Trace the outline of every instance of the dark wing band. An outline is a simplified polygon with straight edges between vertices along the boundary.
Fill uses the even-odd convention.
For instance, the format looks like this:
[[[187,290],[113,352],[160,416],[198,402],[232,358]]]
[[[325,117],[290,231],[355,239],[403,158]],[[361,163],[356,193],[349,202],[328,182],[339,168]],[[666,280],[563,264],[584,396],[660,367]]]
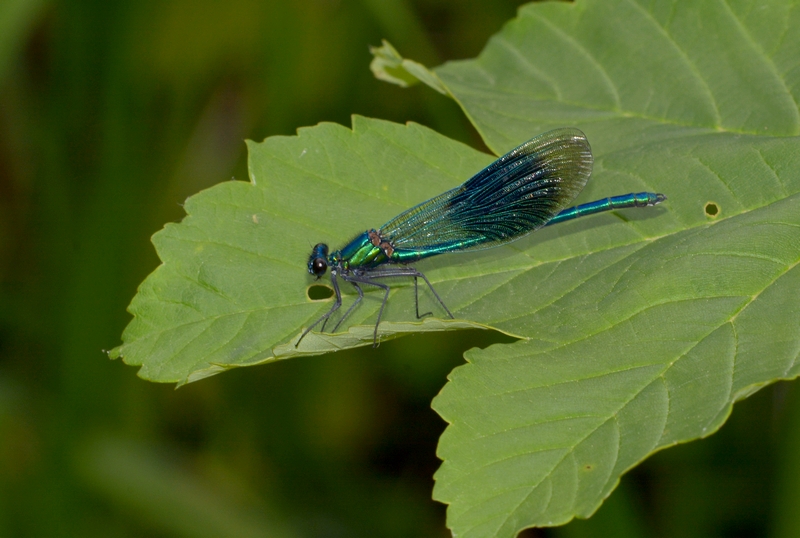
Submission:
[[[579,129],[565,128],[547,132],[528,141],[497,160],[460,186],[422,203],[402,213],[381,227],[380,232],[382,238],[391,242],[399,260],[418,259],[445,252],[487,248],[515,240],[541,227],[572,202],[584,187],[591,173],[593,160],[589,144],[584,134]]]

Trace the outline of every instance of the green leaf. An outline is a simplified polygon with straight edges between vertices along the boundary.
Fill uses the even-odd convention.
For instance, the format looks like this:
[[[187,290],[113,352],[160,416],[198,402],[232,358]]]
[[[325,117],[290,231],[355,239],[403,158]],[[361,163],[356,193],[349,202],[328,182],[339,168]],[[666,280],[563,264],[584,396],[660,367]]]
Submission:
[[[437,451],[444,462],[436,477],[435,498],[449,504],[448,523],[457,536],[511,536],[524,527],[555,525],[592,514],[617,485],[620,475],[656,450],[713,433],[725,422],[733,403],[776,379],[792,379],[800,373],[800,170],[800,9],[797,2],[578,1],[572,4],[550,3],[527,5],[475,60],[447,64],[433,71],[495,151],[505,151],[530,135],[556,126],[577,125],[586,131],[598,157],[586,199],[614,193],[622,186],[668,193],[668,214],[626,213],[626,223],[610,224],[612,217],[559,226],[558,236],[539,237],[531,267],[472,306],[478,310],[487,303],[505,303],[508,315],[488,324],[529,340],[467,353],[469,364],[456,369],[433,407],[450,423]]]
[[[800,351],[800,54],[800,10],[796,2],[700,2],[582,0],[526,6],[475,60],[449,63],[430,72],[389,54],[393,67],[428,83],[433,80],[458,101],[494,151],[500,153],[551,127],[574,125],[585,130],[596,154],[595,172],[579,202],[642,189],[663,192],[670,199],[659,207],[600,215],[548,228],[502,248],[430,259],[419,264],[457,319],[414,321],[412,286],[395,286],[379,331],[382,339],[413,331],[490,327],[521,338],[520,342],[467,353],[468,365],[457,368],[433,407],[450,423],[438,447],[444,463],[436,476],[435,498],[448,503],[448,524],[458,536],[511,536],[524,527],[562,524],[575,516],[587,518],[614,489],[621,474],[660,448],[711,434],[726,420],[733,403],[772,381],[797,377]],[[492,159],[414,124],[403,126],[355,117],[352,129],[326,124],[250,146],[251,184],[229,181],[187,200],[187,218],[153,237],[163,264],[144,282],[130,308],[135,317],[112,355],[141,366],[140,375],[152,380],[188,382],[228,368],[369,344],[381,294],[369,293],[341,334],[310,335],[295,348],[300,332],[330,307],[330,300],[310,301],[305,263],[313,244],[322,241],[339,247],[358,232],[381,225],[402,210],[460,183]],[[441,315],[427,289],[420,300]]]
[[[393,46],[384,39],[381,47],[370,47],[370,51],[374,57],[370,65],[372,72],[378,79],[404,87],[409,87],[419,82],[423,82],[440,93],[447,94],[446,90],[435,74],[418,62],[402,58]]]
[[[320,241],[339,246],[359,232],[379,225],[406,208],[455,185],[490,162],[492,158],[416,124],[402,125],[354,116],[352,130],[330,123],[300,130],[297,137],[272,137],[259,144],[250,142],[250,183],[231,180],[189,198],[184,207],[188,215],[180,224],[169,224],[152,238],[163,264],[144,281],[129,308],[134,318],[123,335],[124,344],[110,352],[112,358],[123,357],[128,364],[142,366],[138,374],[153,381],[187,383],[230,368],[372,344],[374,322],[381,300],[377,293],[368,293],[364,303],[351,315],[349,330],[336,334],[310,334],[296,347],[301,331],[330,308],[332,299],[311,301],[307,289],[316,283],[305,268],[312,246]],[[381,324],[381,339],[412,332],[482,327],[479,321],[425,319],[415,322],[413,288],[406,283],[395,288]],[[485,267],[502,267],[502,257],[467,258],[465,264],[427,264],[429,278],[453,309],[473,299],[472,288],[460,285],[459,276],[480,274],[488,282],[492,280]],[[422,307],[437,308],[431,295],[420,289]],[[506,257],[517,258],[516,266],[526,258],[506,248]],[[344,287],[346,301],[354,300],[354,292]]]

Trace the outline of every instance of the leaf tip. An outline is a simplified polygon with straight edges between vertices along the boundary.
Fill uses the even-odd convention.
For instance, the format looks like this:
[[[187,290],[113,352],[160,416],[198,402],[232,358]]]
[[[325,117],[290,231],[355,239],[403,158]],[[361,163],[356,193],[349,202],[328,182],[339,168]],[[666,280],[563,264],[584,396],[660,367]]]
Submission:
[[[409,87],[422,82],[443,95],[450,95],[449,91],[435,73],[420,63],[402,57],[399,53],[389,42],[384,39],[380,47],[370,46],[370,53],[374,56],[370,64],[370,68],[376,78],[403,87]]]

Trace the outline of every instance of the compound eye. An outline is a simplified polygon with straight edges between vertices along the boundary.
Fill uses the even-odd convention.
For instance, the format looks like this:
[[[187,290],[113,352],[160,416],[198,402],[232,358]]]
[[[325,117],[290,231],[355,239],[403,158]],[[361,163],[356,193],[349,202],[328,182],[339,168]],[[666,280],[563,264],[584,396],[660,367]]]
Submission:
[[[327,267],[327,261],[323,258],[319,257],[312,260],[312,273],[318,277],[320,277],[326,273]]]

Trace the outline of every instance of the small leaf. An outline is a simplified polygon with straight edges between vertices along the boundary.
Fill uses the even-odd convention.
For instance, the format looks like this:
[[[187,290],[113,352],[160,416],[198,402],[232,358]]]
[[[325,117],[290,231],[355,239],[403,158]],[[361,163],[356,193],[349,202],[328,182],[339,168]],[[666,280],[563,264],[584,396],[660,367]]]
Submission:
[[[408,87],[422,82],[437,91],[445,95],[448,93],[445,87],[434,73],[418,62],[402,58],[393,46],[387,41],[383,39],[383,45],[379,47],[370,47],[370,51],[374,57],[370,65],[372,72],[378,79],[404,87]]]

